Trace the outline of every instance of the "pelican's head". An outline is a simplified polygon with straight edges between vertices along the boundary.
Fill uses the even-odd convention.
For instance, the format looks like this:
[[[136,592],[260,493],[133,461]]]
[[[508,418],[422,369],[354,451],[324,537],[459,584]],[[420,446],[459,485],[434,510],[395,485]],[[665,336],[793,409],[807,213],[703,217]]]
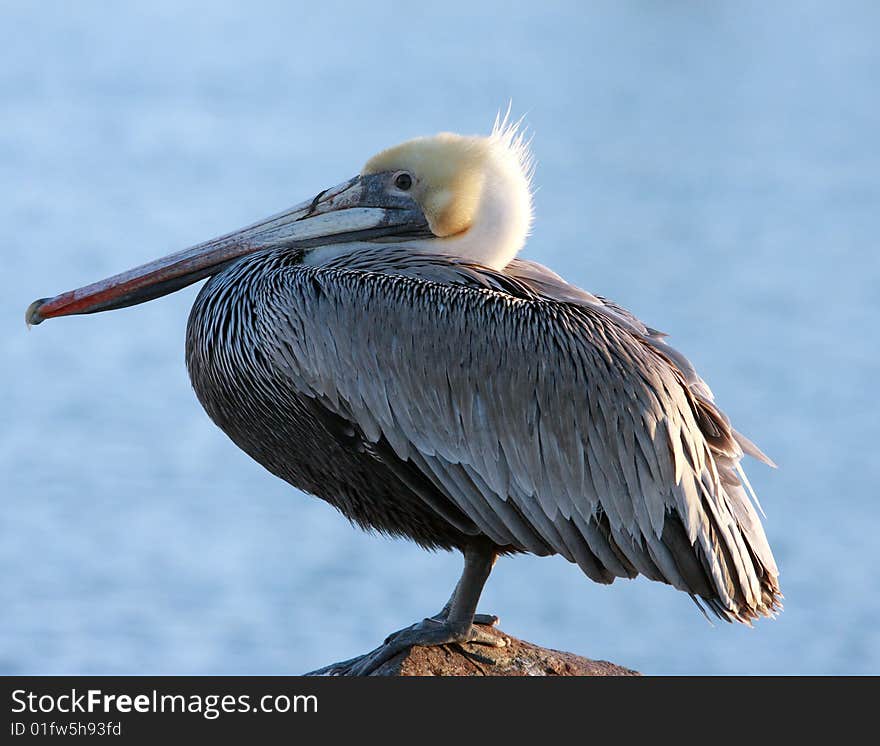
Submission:
[[[446,133],[411,140],[383,151],[368,161],[361,174],[387,174],[392,189],[411,196],[419,205],[429,226],[433,238],[410,242],[435,252],[461,257],[498,269],[505,266],[523,246],[532,220],[532,202],[530,186],[532,162],[526,143],[516,126],[498,121],[488,137],[468,136]]]
[[[506,118],[498,120],[489,136],[464,136],[447,133],[414,139],[380,152],[368,161],[361,174],[289,210],[229,234],[67,293],[33,302],[25,314],[28,324],[37,324],[50,317],[97,312],[133,305],[165,295],[218,272],[245,255],[271,248],[289,248],[310,252],[328,246],[337,247],[355,242],[393,243],[399,247],[402,241],[413,250],[453,256],[500,270],[514,257],[526,239],[532,216],[530,182],[532,163],[524,137]]]

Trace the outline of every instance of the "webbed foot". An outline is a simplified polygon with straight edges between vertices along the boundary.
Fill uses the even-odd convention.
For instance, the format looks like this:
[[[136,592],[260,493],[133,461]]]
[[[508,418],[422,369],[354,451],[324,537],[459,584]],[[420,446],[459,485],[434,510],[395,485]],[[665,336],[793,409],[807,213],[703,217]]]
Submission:
[[[361,657],[347,661],[323,672],[328,675],[366,676],[371,674],[390,659],[414,646],[432,646],[471,643],[495,647],[502,647],[506,645],[505,639],[489,632],[481,627],[492,626],[499,620],[493,615],[475,615],[475,624],[453,624],[444,619],[428,618],[418,623],[390,635],[381,646]],[[492,663],[491,659],[479,657],[482,662]]]

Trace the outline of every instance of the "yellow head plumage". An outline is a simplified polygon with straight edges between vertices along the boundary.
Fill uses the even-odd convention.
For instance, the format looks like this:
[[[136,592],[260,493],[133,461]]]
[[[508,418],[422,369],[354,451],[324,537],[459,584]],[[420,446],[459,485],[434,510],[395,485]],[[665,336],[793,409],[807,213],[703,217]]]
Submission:
[[[455,255],[497,268],[503,267],[515,256],[525,241],[532,220],[532,204],[530,186],[532,160],[522,133],[505,119],[497,121],[489,137],[441,133],[434,136],[417,138],[382,151],[367,162],[362,173],[399,172],[410,175],[412,182],[407,191],[419,204],[436,239],[430,241],[430,251]]]

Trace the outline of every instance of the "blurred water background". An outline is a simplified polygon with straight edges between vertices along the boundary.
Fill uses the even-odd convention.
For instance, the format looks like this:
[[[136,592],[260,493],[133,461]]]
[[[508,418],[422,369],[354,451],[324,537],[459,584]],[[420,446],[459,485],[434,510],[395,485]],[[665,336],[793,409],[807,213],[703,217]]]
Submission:
[[[252,462],[209,422],[191,391],[183,360],[184,328],[197,287],[130,310],[53,322],[27,333],[22,313],[32,299],[81,285],[276,212],[356,173],[370,154],[407,137],[443,130],[484,133],[509,98],[535,131],[537,222],[525,255],[630,308],[692,358],[735,423],[780,463],[779,471],[749,464],[782,573],[787,610],[753,629],[708,624],[684,594],[641,579],[601,588],[562,559],[502,559],[487,587],[481,608],[501,614],[505,631],[547,646],[611,660],[651,673],[880,673],[880,580],[877,572],[879,459],[877,455],[880,189],[880,7],[875,3],[583,3],[195,3],[155,0],[148,3],[0,2],[0,492],[0,673],[298,673],[366,651],[389,632],[438,609],[458,577],[460,558],[360,533],[322,502],[302,495]]]

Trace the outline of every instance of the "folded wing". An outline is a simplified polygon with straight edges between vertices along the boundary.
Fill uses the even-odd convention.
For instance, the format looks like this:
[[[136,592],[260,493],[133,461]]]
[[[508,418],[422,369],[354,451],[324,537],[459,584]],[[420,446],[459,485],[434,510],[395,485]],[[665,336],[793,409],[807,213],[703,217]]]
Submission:
[[[747,622],[778,608],[777,570],[758,517],[745,492],[739,462],[744,452],[761,453],[733,430],[686,359],[663,342],[663,337],[614,304],[570,286],[541,265],[514,261],[503,274],[468,265],[409,268],[399,273],[328,267],[301,268],[278,287],[296,343],[276,347],[276,354],[305,392],[358,426],[368,441],[388,443],[398,458],[415,466],[496,544],[539,554],[560,553],[599,583],[639,574],[668,583],[697,597],[722,618]]]

